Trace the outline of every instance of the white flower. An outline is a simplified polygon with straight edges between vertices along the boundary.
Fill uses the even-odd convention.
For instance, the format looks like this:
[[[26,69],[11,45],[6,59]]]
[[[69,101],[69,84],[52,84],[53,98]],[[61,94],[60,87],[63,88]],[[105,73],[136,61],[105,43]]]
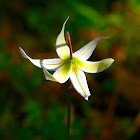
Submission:
[[[87,98],[91,95],[89,90],[85,74],[84,73],[84,72],[91,73],[97,73],[102,71],[108,68],[114,61],[115,60],[111,58],[103,59],[104,60],[94,62],[88,61],[87,60],[92,54],[98,42],[103,39],[107,39],[110,37],[100,37],[93,40],[83,47],[74,53],[72,53],[72,49],[71,45],[70,38],[69,34],[67,35],[69,43],[69,48],[68,45],[67,45],[65,40],[64,31],[65,25],[68,19],[67,17],[67,19],[64,23],[61,31],[57,38],[56,43],[56,51],[58,55],[61,58],[49,59],[42,59],[44,60],[38,59],[33,59],[26,55],[26,54],[22,48],[20,48],[20,51],[23,56],[24,57],[30,60],[34,65],[43,69],[45,76],[46,79],[48,80],[55,81],[60,83],[64,83],[70,78],[71,81],[73,85],[77,92],[87,100],[89,99]],[[50,70],[55,71],[53,75],[52,75],[46,70]]]

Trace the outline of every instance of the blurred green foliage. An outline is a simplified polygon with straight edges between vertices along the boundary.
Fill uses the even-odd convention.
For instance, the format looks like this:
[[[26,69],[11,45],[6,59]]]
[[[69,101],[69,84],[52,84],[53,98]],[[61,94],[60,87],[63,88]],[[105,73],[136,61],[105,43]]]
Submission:
[[[72,105],[71,136],[71,140],[94,140],[103,139],[110,140],[117,139],[121,140],[134,139],[136,140],[140,138],[140,93],[139,95],[140,87],[139,85],[140,81],[140,51],[139,47],[140,41],[140,0],[84,0],[67,1],[59,0],[35,0],[14,0],[10,1],[6,0],[0,0],[0,7],[0,89],[0,139],[5,140],[53,140],[63,140],[66,136],[66,102],[67,86],[45,80],[42,70],[34,66],[27,60],[22,57],[19,51],[18,47],[22,47],[32,58],[54,58],[58,57],[55,52],[55,42],[58,35],[64,22],[68,16],[70,17],[65,29],[70,32],[74,51],[80,48],[93,39],[102,36],[111,36],[109,40],[102,41],[98,44],[96,49],[89,60],[99,60],[110,57],[116,59],[111,67],[102,73],[94,74],[86,74],[90,90],[92,95],[87,103],[74,89],[71,92]]]

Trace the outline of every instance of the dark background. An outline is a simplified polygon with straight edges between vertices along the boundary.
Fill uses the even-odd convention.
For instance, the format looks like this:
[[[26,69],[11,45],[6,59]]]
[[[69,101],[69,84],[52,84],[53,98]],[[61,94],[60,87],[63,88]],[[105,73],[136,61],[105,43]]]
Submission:
[[[95,74],[86,74],[91,95],[88,102],[83,98],[73,89],[71,91],[71,99],[72,105],[71,118],[71,140],[135,140],[140,139],[140,63],[140,0],[76,0],[72,1],[68,0],[65,1],[61,0],[0,0],[0,140],[64,140],[66,136],[66,107],[67,83],[62,84],[46,81],[42,70],[36,67],[27,60],[22,57],[18,47],[22,47],[31,58],[57,58],[55,47],[55,42],[64,22],[68,16],[70,17],[67,23],[65,31],[70,31],[73,48],[74,52],[95,38],[105,36],[111,37],[110,39],[101,41],[96,48],[90,60],[94,61],[112,57],[115,61],[110,68],[101,73]]]

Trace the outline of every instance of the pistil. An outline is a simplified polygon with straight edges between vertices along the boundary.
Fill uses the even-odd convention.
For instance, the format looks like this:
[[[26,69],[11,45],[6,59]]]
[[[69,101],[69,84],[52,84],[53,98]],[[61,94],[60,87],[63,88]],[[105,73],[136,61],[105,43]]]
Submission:
[[[73,54],[72,49],[71,41],[69,32],[68,31],[66,32],[67,36],[68,44],[70,48],[70,59],[73,59],[73,55],[71,54]]]

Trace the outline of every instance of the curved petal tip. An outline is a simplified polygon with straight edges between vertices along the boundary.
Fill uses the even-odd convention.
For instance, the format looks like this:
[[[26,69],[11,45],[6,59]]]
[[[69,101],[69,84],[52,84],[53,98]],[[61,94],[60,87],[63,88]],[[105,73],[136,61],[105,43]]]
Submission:
[[[86,96],[85,99],[86,100],[88,101],[88,96]]]
[[[21,55],[25,58],[28,59],[30,59],[28,55],[27,57],[27,55],[21,47],[19,47]]]
[[[68,16],[65,22],[67,22],[67,21],[69,18],[69,16]]]
[[[113,58],[110,58],[111,65],[115,60]]]
[[[112,63],[113,62],[116,60],[112,59]]]

